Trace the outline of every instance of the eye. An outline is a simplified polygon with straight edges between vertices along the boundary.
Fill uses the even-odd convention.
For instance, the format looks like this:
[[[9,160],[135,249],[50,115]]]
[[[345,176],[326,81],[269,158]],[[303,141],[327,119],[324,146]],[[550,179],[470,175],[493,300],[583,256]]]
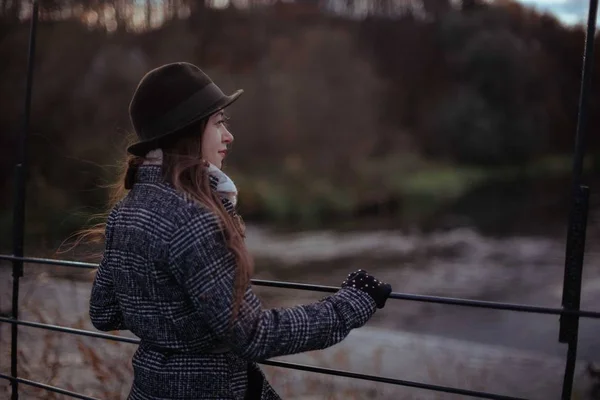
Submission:
[[[228,121],[231,119],[227,116],[223,115],[222,118],[216,123],[224,126],[228,126]]]

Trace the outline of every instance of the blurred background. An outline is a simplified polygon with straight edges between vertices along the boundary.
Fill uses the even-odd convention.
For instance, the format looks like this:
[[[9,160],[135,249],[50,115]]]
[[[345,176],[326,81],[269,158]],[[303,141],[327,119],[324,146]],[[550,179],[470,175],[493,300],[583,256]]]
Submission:
[[[61,252],[69,236],[88,225],[92,216],[106,211],[108,189],[124,159],[126,140],[132,131],[126,110],[136,85],[147,71],[167,62],[186,61],[199,65],[226,93],[242,87],[246,94],[230,108],[231,129],[236,138],[225,169],[240,188],[240,210],[248,226],[248,244],[257,260],[257,278],[338,285],[348,273],[360,267],[393,285],[393,291],[560,306],[570,183],[588,4],[582,0],[491,1],[471,0],[45,0],[41,2],[35,62],[26,211],[25,255],[91,261],[101,247],[87,246]],[[391,300],[368,324],[332,349],[284,358],[330,367],[538,399],[559,399],[567,345],[558,344],[558,318]],[[131,379],[130,358],[136,347],[20,327],[20,375],[102,398],[125,398]],[[13,168],[22,123],[31,1],[0,0],[0,250],[5,255],[12,251]],[[92,276],[88,271],[27,265],[21,299],[23,319],[90,329],[87,306]],[[266,367],[274,386],[286,399],[367,398],[412,399],[465,398],[375,383],[351,381]],[[600,45],[596,42],[584,177],[592,193],[581,307],[599,310],[600,292],[596,182],[600,157]],[[585,363],[600,360],[599,322],[582,321],[576,384],[577,399],[599,398]],[[319,293],[255,288],[267,306],[290,306],[320,299]],[[0,263],[0,313],[10,312],[10,263]],[[0,325],[0,371],[9,372],[9,327]],[[25,398],[62,398],[43,391],[22,387]],[[0,380],[0,394],[9,392],[9,384]]]

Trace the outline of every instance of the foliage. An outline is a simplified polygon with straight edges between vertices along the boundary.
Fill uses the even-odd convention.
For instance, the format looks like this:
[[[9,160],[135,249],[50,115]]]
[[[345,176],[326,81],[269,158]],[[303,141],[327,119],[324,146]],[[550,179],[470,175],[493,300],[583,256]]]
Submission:
[[[199,64],[226,91],[245,88],[244,98],[231,107],[232,127],[236,139],[227,169],[240,183],[242,208],[249,219],[320,221],[329,216],[348,217],[366,209],[381,210],[381,203],[398,203],[405,213],[411,204],[438,204],[446,198],[458,196],[476,179],[463,181],[464,169],[484,172],[505,167],[520,169],[546,158],[569,156],[573,148],[584,36],[581,27],[565,27],[552,17],[534,12],[509,1],[478,5],[467,10],[457,10],[442,0],[393,9],[385,0],[362,12],[349,1],[347,9],[330,9],[322,1],[268,5],[253,0],[248,8],[232,7],[222,10],[185,0],[152,3],[139,14],[131,13],[129,0],[94,2],[89,1],[43,2],[37,45],[29,150],[30,168],[27,207],[32,233],[63,238],[91,214],[104,211],[107,193],[102,187],[114,179],[114,168],[122,162],[125,142],[132,136],[127,111],[131,95],[143,73],[162,63],[183,60]],[[0,132],[0,190],[8,194],[0,198],[0,208],[8,210],[11,205],[12,169],[21,123],[28,34],[27,3],[1,2],[0,7],[0,73]],[[600,122],[599,62],[594,63],[589,130],[595,132]],[[588,144],[597,153],[600,138],[591,134]],[[455,172],[438,174],[435,165]],[[10,211],[3,211],[1,220],[10,221]],[[415,189],[418,201],[409,200]],[[347,18],[361,12],[362,19]],[[10,7],[20,3],[18,13]],[[396,160],[388,166],[381,160]]]

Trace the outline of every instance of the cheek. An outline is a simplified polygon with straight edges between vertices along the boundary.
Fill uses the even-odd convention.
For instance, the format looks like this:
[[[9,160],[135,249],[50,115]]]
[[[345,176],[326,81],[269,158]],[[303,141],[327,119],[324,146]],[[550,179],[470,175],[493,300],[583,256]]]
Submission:
[[[204,151],[209,150],[213,147],[214,147],[215,139],[215,134],[214,130],[209,128],[205,130],[204,135],[202,141],[202,148]]]

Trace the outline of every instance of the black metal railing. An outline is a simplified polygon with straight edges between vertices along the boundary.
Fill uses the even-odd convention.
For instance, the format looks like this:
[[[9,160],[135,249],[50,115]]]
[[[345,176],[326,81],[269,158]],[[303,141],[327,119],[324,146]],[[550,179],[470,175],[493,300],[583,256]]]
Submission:
[[[399,293],[391,293],[391,299],[423,302],[560,316],[559,342],[568,344],[561,400],[567,400],[571,398],[577,352],[578,326],[580,318],[600,319],[600,312],[580,310],[581,285],[589,193],[589,188],[581,184],[587,121],[587,109],[591,79],[593,51],[598,0],[590,0],[583,60],[583,65],[573,166],[571,209],[569,217],[562,304],[562,308],[554,308],[529,305]],[[13,232],[13,255],[0,255],[0,261],[12,261],[12,313],[10,318],[0,317],[0,323],[11,324],[11,375],[0,374],[0,378],[11,382],[13,400],[19,400],[19,383],[79,399],[96,400],[96,398],[19,377],[17,372],[18,352],[18,326],[24,326],[70,334],[134,344],[139,344],[139,339],[24,320],[19,320],[19,281],[23,274],[24,263],[90,269],[97,268],[96,264],[64,260],[24,257],[24,223],[26,191],[27,145],[30,118],[36,36],[39,7],[39,0],[33,0],[25,91],[23,129],[20,137],[17,163],[15,167],[15,194]],[[391,384],[487,399],[522,400],[516,397],[364,374],[286,362],[265,360],[261,364],[278,367]],[[336,292],[339,288],[329,286],[253,279],[252,284],[259,286],[327,292]]]

